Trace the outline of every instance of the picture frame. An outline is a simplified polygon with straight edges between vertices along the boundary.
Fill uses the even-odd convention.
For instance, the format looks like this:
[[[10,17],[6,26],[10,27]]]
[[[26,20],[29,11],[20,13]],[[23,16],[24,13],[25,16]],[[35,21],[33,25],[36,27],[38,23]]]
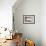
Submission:
[[[35,15],[23,15],[23,24],[35,24]]]

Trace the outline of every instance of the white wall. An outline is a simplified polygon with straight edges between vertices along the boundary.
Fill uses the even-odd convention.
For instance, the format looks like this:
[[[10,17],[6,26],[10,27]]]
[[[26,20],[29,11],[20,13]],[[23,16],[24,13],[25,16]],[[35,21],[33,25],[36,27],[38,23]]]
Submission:
[[[23,0],[22,4],[21,2],[20,4],[17,8],[15,4],[14,6],[15,6],[13,9],[14,15],[15,19],[14,17],[15,21],[15,27],[18,31],[23,33],[25,38],[28,37],[26,38],[31,39],[35,41],[36,45],[37,46],[41,46],[41,26],[40,19],[41,7],[41,1],[39,0]],[[35,15],[35,24],[23,24],[23,15]]]
[[[0,0],[0,27],[6,27],[10,29],[12,28],[12,8],[13,4],[17,1],[15,0]]]
[[[41,3],[41,37],[42,39],[41,38],[42,42],[42,46],[46,46],[46,0],[42,0]]]

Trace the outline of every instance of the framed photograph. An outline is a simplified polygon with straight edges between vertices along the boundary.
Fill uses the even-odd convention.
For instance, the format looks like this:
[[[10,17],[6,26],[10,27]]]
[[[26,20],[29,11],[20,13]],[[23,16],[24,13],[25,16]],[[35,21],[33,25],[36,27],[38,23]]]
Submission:
[[[23,24],[35,24],[35,15],[23,15]]]

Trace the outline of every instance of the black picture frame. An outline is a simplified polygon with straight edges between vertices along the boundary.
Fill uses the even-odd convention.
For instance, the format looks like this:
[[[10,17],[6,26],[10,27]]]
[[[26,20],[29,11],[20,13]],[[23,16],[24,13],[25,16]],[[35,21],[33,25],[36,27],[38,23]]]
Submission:
[[[23,24],[35,24],[35,15],[23,15]]]

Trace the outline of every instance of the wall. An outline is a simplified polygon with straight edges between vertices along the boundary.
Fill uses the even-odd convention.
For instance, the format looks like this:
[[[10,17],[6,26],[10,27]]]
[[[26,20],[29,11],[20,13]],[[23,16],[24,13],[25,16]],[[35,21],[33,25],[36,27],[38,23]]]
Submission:
[[[42,46],[46,46],[46,0],[42,0],[41,3],[41,20],[40,18],[41,22],[41,36]]]
[[[6,27],[10,29],[12,28],[12,8],[13,4],[17,1],[15,0],[0,0],[0,27]]]
[[[41,1],[39,0],[23,0],[23,2],[19,3],[21,4],[16,7],[16,5],[14,5],[13,10],[14,17],[15,23],[14,21],[15,27],[18,31],[18,32],[22,32],[25,39],[26,38],[31,39],[35,41],[36,45],[37,46],[41,46],[41,26],[40,19],[41,7]],[[23,15],[35,15],[35,24],[23,24]]]

